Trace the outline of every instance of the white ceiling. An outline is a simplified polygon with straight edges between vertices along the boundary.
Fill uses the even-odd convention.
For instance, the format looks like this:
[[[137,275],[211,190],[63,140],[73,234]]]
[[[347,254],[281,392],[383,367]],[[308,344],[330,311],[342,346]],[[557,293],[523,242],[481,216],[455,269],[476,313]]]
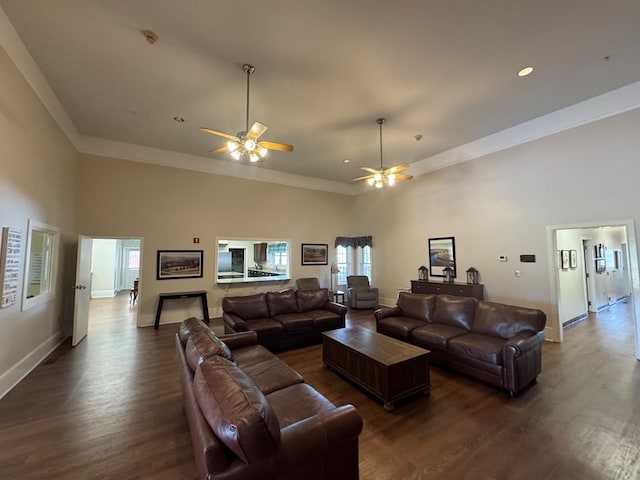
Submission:
[[[215,0],[0,0],[0,5],[80,135],[196,156],[192,163],[225,165],[234,161],[226,153],[210,157],[208,151],[224,144],[223,139],[199,132],[201,125],[234,134],[244,127],[246,78],[240,65],[252,63],[250,122],[260,121],[270,126],[263,139],[295,145],[293,153],[271,152],[266,162],[248,167],[285,173],[342,183],[363,174],[358,167],[380,165],[377,117],[386,117],[383,133],[384,166],[405,163],[423,165],[442,152],[640,80],[640,0],[496,0],[474,1],[448,0]],[[153,29],[160,39],[152,46],[145,41],[142,29]],[[519,79],[517,71],[528,64],[536,68],[531,76]],[[173,116],[183,116],[185,123],[174,122]]]

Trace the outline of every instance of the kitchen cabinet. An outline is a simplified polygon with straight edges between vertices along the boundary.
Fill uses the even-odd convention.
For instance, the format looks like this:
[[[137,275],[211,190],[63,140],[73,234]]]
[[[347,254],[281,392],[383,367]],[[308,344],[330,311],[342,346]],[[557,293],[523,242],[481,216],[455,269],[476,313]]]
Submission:
[[[261,243],[254,243],[254,263],[265,263],[267,260],[267,245],[266,241]]]

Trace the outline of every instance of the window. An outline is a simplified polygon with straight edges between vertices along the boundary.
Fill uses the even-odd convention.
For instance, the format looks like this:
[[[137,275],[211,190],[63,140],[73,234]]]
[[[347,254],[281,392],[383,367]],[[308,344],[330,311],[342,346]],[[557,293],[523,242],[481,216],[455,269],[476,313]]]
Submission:
[[[288,261],[287,254],[288,251],[286,243],[273,243],[267,245],[267,250],[268,260],[270,264],[283,266],[287,265]]]
[[[55,297],[56,270],[57,264],[59,229],[30,219],[28,223],[27,242],[27,254],[25,268],[22,309],[23,311],[50,300]]]
[[[339,245],[336,249],[336,263],[340,272],[337,275],[337,285],[346,285],[346,279],[349,274],[348,263],[348,248]]]
[[[360,274],[365,275],[369,278],[370,284],[372,280],[371,275],[371,247],[366,246],[361,248],[361,253]]]
[[[129,250],[128,253],[128,269],[131,270],[139,270],[140,256],[140,251],[138,250]]]

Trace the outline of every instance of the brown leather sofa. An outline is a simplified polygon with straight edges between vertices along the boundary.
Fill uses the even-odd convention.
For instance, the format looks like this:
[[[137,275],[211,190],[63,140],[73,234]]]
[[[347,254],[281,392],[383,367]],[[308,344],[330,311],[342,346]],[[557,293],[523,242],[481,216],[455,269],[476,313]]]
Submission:
[[[200,478],[204,480],[304,480],[359,479],[358,438],[363,426],[361,417],[352,405],[337,407],[304,381],[300,375],[257,342],[256,332],[246,332],[218,337],[201,320],[190,318],[181,323],[176,339],[177,355],[185,410],[190,430],[193,449]]]
[[[262,293],[246,296],[223,297],[222,301],[223,317],[225,333],[256,331],[258,343],[273,351],[278,351],[321,342],[321,332],[344,327],[347,307],[330,301],[327,288],[309,290],[303,289]]]
[[[541,345],[544,340],[545,314],[539,310],[483,301],[470,297],[443,295],[419,294],[400,292],[396,307],[379,309],[375,312],[376,328],[378,332],[430,350],[433,363],[454,369],[488,383],[506,389],[510,395],[517,393],[535,380],[541,369]]]

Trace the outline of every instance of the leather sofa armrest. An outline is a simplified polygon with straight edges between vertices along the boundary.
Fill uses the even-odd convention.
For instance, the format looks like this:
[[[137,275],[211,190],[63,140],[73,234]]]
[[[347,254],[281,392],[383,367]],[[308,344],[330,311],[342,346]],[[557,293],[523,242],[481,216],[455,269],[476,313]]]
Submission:
[[[225,332],[231,333],[232,332],[243,332],[249,330],[245,322],[238,315],[231,313],[223,312],[223,319],[225,327]]]
[[[374,315],[376,319],[376,322],[385,318],[393,316],[402,316],[403,313],[400,307],[396,306],[389,308],[380,308],[375,310]]]
[[[323,308],[328,311],[335,313],[342,316],[344,318],[348,309],[343,305],[330,301],[328,301],[324,306]]]
[[[247,332],[242,332],[227,334],[219,337],[231,350],[253,345],[258,344],[257,337],[257,333],[254,331],[245,331]]]
[[[504,347],[504,351],[510,356],[517,357],[526,353],[527,352],[539,347],[544,340],[544,332],[524,332],[506,341]]]

